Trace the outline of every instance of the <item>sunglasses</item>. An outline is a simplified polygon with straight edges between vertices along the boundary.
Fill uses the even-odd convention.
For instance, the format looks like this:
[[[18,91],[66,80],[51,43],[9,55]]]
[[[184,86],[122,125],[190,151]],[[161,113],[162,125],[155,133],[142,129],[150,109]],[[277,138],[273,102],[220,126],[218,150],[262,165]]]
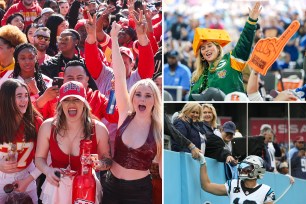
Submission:
[[[237,169],[239,170],[237,171],[241,174],[247,174],[251,173],[254,169],[254,166],[249,164],[244,163],[240,163],[240,164]]]
[[[58,43],[62,42],[66,43],[70,41],[71,38],[73,38],[73,36],[64,36],[66,37],[57,36],[57,41]]]
[[[47,43],[50,39],[51,38],[41,35],[36,35],[35,38],[36,36],[38,40],[43,40],[44,39]]]

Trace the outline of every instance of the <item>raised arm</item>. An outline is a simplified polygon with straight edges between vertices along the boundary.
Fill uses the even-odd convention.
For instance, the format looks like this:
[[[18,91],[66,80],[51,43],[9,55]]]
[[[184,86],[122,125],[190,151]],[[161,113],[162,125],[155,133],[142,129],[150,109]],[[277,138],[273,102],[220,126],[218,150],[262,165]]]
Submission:
[[[232,67],[236,70],[238,71],[242,71],[244,69],[246,62],[249,58],[251,51],[255,35],[256,27],[256,23],[258,19],[261,10],[261,6],[260,2],[256,2],[255,6],[250,10],[249,17],[241,34],[236,46],[235,47],[232,52],[231,63]]]
[[[126,79],[126,72],[124,63],[119,49],[118,38],[118,34],[121,28],[121,26],[115,22],[113,22],[111,32],[110,31],[112,42],[112,65],[114,73],[115,79],[115,93],[117,105],[119,113],[119,119],[118,126],[120,126],[125,118],[126,118],[130,109],[129,96],[127,88]]]
[[[147,4],[145,1],[143,4],[144,12],[147,24],[147,35],[149,39],[151,47],[152,47],[153,52],[154,56],[158,50],[158,45],[155,38],[154,33],[152,22],[152,16],[153,18],[152,12],[147,8]]]
[[[103,68],[103,64],[102,62],[103,60],[101,55],[99,52],[98,47],[96,43],[96,13],[92,18],[91,16],[88,10],[87,12],[88,16],[88,20],[85,25],[87,36],[85,43],[85,62],[89,72],[95,80],[98,78]]]
[[[111,13],[116,10],[115,6],[111,5],[108,5],[107,7],[102,13],[98,19],[96,23],[96,37],[98,42],[100,42],[104,41],[105,38],[107,34],[104,32],[103,27],[103,21],[108,21],[109,16],[110,14]]]
[[[139,11],[138,20],[136,17],[135,12],[131,14],[133,18],[136,25],[136,31],[139,44],[139,53],[138,72],[139,74],[142,79],[148,78],[152,78],[154,73],[154,57],[151,45],[146,33],[147,31],[147,24],[143,17],[143,10]]]
[[[201,165],[200,170],[200,174],[201,186],[204,191],[211,193],[215,195],[227,195],[227,193],[226,188],[224,184],[219,184],[211,183],[210,179],[209,179],[207,171],[206,162],[204,157],[201,153],[200,156],[200,163]]]

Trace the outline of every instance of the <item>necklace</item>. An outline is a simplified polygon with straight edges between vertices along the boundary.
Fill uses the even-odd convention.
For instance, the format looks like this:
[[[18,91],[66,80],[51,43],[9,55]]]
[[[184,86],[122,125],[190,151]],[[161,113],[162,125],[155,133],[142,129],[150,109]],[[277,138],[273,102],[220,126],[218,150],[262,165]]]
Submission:
[[[69,139],[69,143],[72,145],[69,145],[70,149],[69,147],[68,156],[68,162],[69,162],[67,167],[65,168],[61,168],[61,170],[64,176],[69,176],[70,178],[76,174],[76,171],[72,170],[71,167],[71,153],[73,145],[74,142],[76,138],[80,137],[80,132],[81,134],[82,127],[80,127],[78,131],[76,133],[72,140]]]

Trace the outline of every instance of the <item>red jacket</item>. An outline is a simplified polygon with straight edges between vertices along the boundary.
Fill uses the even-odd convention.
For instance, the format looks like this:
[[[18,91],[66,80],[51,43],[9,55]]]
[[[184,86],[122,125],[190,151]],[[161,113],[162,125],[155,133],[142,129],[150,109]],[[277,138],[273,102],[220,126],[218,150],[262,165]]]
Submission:
[[[37,16],[39,16],[42,10],[40,6],[34,2],[33,5],[30,9],[27,9],[23,4],[21,0],[19,3],[15,4],[12,5],[7,11],[3,17],[1,21],[1,25],[3,26],[6,25],[7,18],[13,14],[19,12],[24,16],[25,22],[24,20],[25,28],[32,23]]]
[[[97,90],[93,91],[89,88],[87,88],[86,96],[86,100],[87,100],[91,108],[92,114],[99,118],[100,120],[104,118],[111,123],[118,123],[119,115],[117,105],[115,108],[114,114],[107,114],[106,111],[108,103],[108,99]],[[43,108],[37,110],[42,114],[44,119],[54,117],[56,109],[57,101],[57,99],[53,99],[55,100],[49,101],[47,103]]]

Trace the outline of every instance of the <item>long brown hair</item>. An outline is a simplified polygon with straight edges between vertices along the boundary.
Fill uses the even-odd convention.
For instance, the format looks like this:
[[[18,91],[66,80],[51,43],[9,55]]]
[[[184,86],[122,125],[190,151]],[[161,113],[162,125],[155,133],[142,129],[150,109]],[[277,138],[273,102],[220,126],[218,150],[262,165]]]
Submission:
[[[40,116],[40,115],[32,105],[30,97],[30,94],[28,94],[28,105],[25,113],[21,114],[15,102],[16,98],[15,94],[18,87],[24,87],[27,91],[29,93],[27,86],[22,82],[16,79],[9,79],[3,83],[0,89],[0,131],[1,129],[0,136],[0,144],[11,142],[13,142],[20,126],[23,122],[24,128],[25,141],[29,141],[32,140],[36,141],[37,137],[35,122],[35,117]]]
[[[91,113],[90,108],[90,107],[87,101],[85,101],[84,104],[85,104],[83,110],[82,117],[83,129],[84,139],[91,139],[92,137],[93,132],[95,129],[93,118],[99,120]],[[67,129],[66,117],[63,110],[62,103],[58,103],[57,108],[56,115],[52,123],[55,127],[54,132],[55,133],[54,136],[57,134],[63,137],[65,137],[64,136],[61,131],[64,131],[64,133]]]

